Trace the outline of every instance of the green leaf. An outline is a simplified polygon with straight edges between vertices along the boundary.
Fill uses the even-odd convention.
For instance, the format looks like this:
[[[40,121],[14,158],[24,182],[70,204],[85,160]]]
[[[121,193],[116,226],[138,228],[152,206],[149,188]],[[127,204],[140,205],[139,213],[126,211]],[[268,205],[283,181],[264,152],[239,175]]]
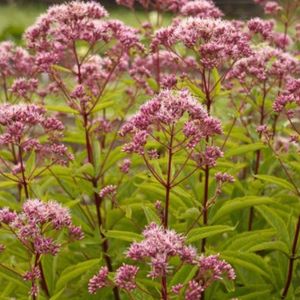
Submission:
[[[292,191],[295,191],[295,188],[291,183],[284,179],[277,177],[269,175],[255,175],[255,177],[261,180],[278,185],[279,186]]]
[[[196,267],[198,266],[184,265],[176,272],[172,278],[170,283],[169,284],[170,288],[172,286],[180,283],[185,284],[194,277],[198,268]]]
[[[56,284],[55,292],[56,291],[57,292],[64,288],[70,281],[75,279],[81,275],[85,273],[92,267],[100,263],[100,259],[91,259],[77,264],[69,267],[64,270],[61,275]]]
[[[289,233],[287,227],[286,222],[277,214],[275,209],[268,207],[264,205],[264,206],[255,208],[258,210],[258,211],[264,218],[276,231],[282,241],[286,242],[287,245],[289,245],[290,241]]]
[[[63,288],[58,292],[53,295],[50,299],[51,300],[57,300],[62,299],[60,297],[63,293],[65,289],[65,287]]]
[[[273,199],[269,197],[255,196],[245,196],[243,197],[239,197],[228,201],[224,203],[224,204],[216,213],[213,217],[211,221],[213,223],[214,223],[221,218],[237,210],[254,206],[274,203]]]
[[[72,73],[72,72],[71,70],[60,65],[52,65],[51,67],[55,70],[67,73]]]
[[[248,250],[249,252],[253,252],[267,250],[275,250],[280,251],[286,254],[289,254],[289,250],[287,246],[287,245],[280,241],[268,241],[270,242],[266,242],[260,243],[249,248]]]
[[[161,222],[159,218],[153,209],[152,209],[148,207],[143,207],[144,213],[147,219],[148,224],[149,223],[154,222],[158,224]]]
[[[0,184],[0,188],[7,188],[12,187],[18,184],[17,182],[11,181],[1,181]]]
[[[139,234],[133,232],[123,231],[113,230],[109,230],[105,232],[106,237],[122,240],[130,242],[139,241],[143,240],[142,239],[142,236]]]
[[[63,105],[46,105],[46,109],[50,111],[60,112],[67,113],[75,114],[79,114],[78,111],[75,110],[65,105],[61,106]]]
[[[192,242],[198,241],[204,238],[205,238],[219,234],[230,231],[232,231],[236,228],[230,226],[222,225],[214,225],[212,226],[207,226],[199,228],[192,229],[187,236],[187,242],[191,243]]]
[[[222,254],[222,258],[234,266],[238,266],[255,273],[260,275],[268,281],[272,283],[273,283],[273,274],[270,267],[266,263],[263,258],[253,253],[245,253],[233,251],[224,251]]]
[[[114,103],[114,101],[104,101],[106,102],[102,102],[98,104],[93,108],[92,113],[94,113],[102,110],[113,105]]]
[[[267,146],[262,143],[254,143],[252,144],[239,146],[234,148],[235,149],[230,149],[225,153],[224,157],[227,158],[234,156],[236,156],[244,154],[249,152],[253,152],[258,150],[266,148],[266,147]]]

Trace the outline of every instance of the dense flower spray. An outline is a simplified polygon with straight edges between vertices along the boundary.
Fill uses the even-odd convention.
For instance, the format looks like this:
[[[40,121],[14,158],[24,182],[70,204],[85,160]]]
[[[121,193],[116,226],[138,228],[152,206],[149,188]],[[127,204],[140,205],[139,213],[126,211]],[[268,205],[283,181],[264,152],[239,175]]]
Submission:
[[[174,23],[168,27],[158,30],[152,42],[152,50],[156,49],[161,45],[170,51],[177,51],[172,47],[181,42],[184,46],[193,51],[198,59],[198,63],[203,67],[210,69],[222,66],[227,63],[234,61],[244,56],[248,56],[251,52],[249,45],[249,36],[238,29],[234,24],[228,21],[224,21],[219,19],[203,19],[198,17],[194,18],[191,17]]]
[[[5,177],[18,183],[24,187],[25,197],[29,198],[28,182],[43,173],[50,165],[58,164],[66,164],[73,159],[73,155],[68,150],[66,146],[60,142],[64,128],[63,123],[55,117],[48,116],[46,110],[41,106],[22,104],[17,105],[5,104],[0,107],[0,127],[2,131],[0,137],[0,148],[11,152],[12,156],[11,160],[6,160],[0,157],[0,174]],[[26,170],[27,164],[27,160],[35,152],[35,158],[34,165],[30,167],[32,171]],[[5,175],[6,172],[10,173],[12,177]],[[35,172],[39,166],[39,172]]]
[[[138,1],[132,0],[116,0],[117,4],[122,5],[128,7],[132,9],[136,3],[138,3],[144,7],[146,9],[150,9],[160,11],[165,11],[178,12],[182,6],[188,2],[188,0],[157,0],[153,1],[149,0],[136,0]]]
[[[208,0],[197,0],[193,1],[189,1],[184,5],[181,7],[180,12],[183,16],[190,16],[204,18],[219,18],[223,16],[223,13],[216,7],[212,1]]]
[[[32,281],[32,287],[30,293],[33,299],[35,299],[39,292],[37,281],[44,277],[41,262],[41,256],[49,254],[55,256],[60,251],[61,245],[57,240],[57,236],[64,229],[68,230],[70,239],[83,239],[83,234],[80,228],[73,225],[69,211],[58,203],[53,201],[43,202],[37,199],[33,199],[25,202],[20,213],[10,211],[9,209],[5,208],[0,209],[0,223],[2,227],[15,235],[22,245],[29,253],[35,259],[30,271],[26,272],[23,277],[25,281]]]
[[[202,170],[206,173],[207,168],[214,167],[218,158],[222,157],[223,153],[217,146],[213,145],[213,137],[222,133],[221,124],[219,120],[209,116],[204,107],[200,104],[185,90],[178,92],[168,90],[164,90],[152,99],[141,106],[139,112],[130,119],[123,126],[120,131],[121,136],[129,135],[132,137],[130,142],[124,145],[123,150],[128,153],[137,153],[143,158],[146,166],[153,176],[165,189],[165,203],[164,208],[160,213],[164,227],[168,228],[170,198],[171,189],[187,179],[198,170]],[[156,160],[160,161],[160,157],[165,163],[165,174],[162,174],[151,161]],[[176,159],[177,155],[186,152],[186,158],[183,163],[176,163]],[[205,203],[200,209],[207,212],[210,202],[207,195]],[[188,172],[183,172],[189,163]]]
[[[230,280],[235,280],[235,273],[232,267],[227,263],[219,258],[219,255],[211,255],[206,257],[202,255],[198,255],[194,247],[186,245],[185,241],[185,237],[172,230],[167,230],[154,223],[152,223],[143,230],[143,241],[132,243],[127,252],[126,256],[131,259],[140,262],[148,262],[150,265],[150,270],[147,275],[153,280],[163,278],[167,278],[172,275],[172,271],[176,266],[171,265],[171,257],[179,257],[181,266],[188,265],[195,266],[194,273],[194,278],[185,284],[180,283],[167,289],[167,285],[162,284],[161,295],[162,299],[168,299],[168,294],[180,295],[184,294],[184,299],[191,300],[197,300],[201,299],[203,291],[211,285],[214,281],[222,280],[226,277]],[[135,289],[139,289],[143,291],[136,282],[136,278],[139,268],[132,265],[123,265],[117,271],[113,281],[108,279],[108,271],[106,267],[102,267],[99,272],[89,282],[89,292],[94,293],[103,287],[116,285],[129,292]]]

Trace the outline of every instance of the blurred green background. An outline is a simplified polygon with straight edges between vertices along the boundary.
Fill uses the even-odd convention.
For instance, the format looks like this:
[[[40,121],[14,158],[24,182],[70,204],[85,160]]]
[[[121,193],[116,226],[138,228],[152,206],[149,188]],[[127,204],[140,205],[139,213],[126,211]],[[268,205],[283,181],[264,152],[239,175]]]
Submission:
[[[32,24],[38,15],[45,11],[49,5],[56,3],[63,3],[66,1],[40,0],[33,0],[35,1],[27,0],[0,0],[0,40],[4,40],[11,39],[17,42],[21,42],[22,35],[26,27]],[[232,18],[247,19],[253,16],[261,15],[261,10],[259,6],[255,4],[253,0],[220,0],[215,2],[224,12],[228,18]],[[130,11],[115,4],[115,0],[102,0],[97,2],[99,2],[105,6],[109,11],[111,16],[122,20],[126,23],[133,26],[137,23]],[[141,9],[138,14],[144,14]]]

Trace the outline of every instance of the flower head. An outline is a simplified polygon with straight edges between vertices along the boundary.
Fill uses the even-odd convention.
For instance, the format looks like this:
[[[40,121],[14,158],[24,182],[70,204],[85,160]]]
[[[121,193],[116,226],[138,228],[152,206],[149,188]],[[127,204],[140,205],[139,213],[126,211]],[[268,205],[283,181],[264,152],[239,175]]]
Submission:
[[[117,269],[114,281],[116,285],[117,286],[128,291],[134,290],[136,287],[135,278],[139,269],[138,267],[132,265],[122,264],[124,265]]]
[[[206,0],[196,0],[194,1],[190,1],[183,5],[180,10],[180,14],[184,15],[185,16],[190,16],[204,18],[218,18],[223,16],[223,13],[216,7],[212,1]]]
[[[107,281],[108,274],[109,272],[107,267],[102,267],[97,274],[92,277],[89,281],[88,286],[88,290],[90,294],[94,294],[96,293],[98,289],[100,289],[104,287],[108,284]]]
[[[35,254],[47,254],[56,255],[60,249],[60,244],[58,244],[52,236],[46,236],[46,233],[43,228],[47,226],[47,232],[57,232],[65,228],[72,230],[74,228],[69,211],[58,203],[53,201],[43,202],[37,199],[31,199],[26,201],[23,205],[22,211],[20,213],[10,212],[8,209],[4,208],[0,210],[0,222],[7,224],[22,243]]]
[[[143,154],[148,139],[155,129],[171,125],[176,126],[186,117],[187,119],[183,126],[182,131],[186,138],[189,140],[188,147],[193,148],[199,143],[201,139],[222,133],[220,121],[209,116],[201,105],[186,91],[182,91],[177,93],[167,90],[165,90],[143,105],[141,107],[138,113],[134,116],[121,128],[120,135],[132,134],[133,136],[132,141],[124,146],[123,150],[126,152],[133,152]]]

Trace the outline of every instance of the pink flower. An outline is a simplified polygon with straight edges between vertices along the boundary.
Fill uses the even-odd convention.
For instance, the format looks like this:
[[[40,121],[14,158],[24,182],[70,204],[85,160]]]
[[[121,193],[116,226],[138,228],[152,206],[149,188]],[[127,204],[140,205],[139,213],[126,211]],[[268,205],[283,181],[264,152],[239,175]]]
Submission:
[[[176,12],[180,10],[180,8],[189,0],[157,0],[153,1],[143,0],[137,0],[136,2],[137,2],[145,8],[148,9],[152,9],[160,11],[167,11]],[[117,4],[129,7],[129,8],[133,8],[134,7],[135,1],[133,0],[116,0]]]
[[[59,139],[61,138],[64,128],[63,123],[54,117],[47,116],[46,111],[43,107],[34,105],[19,104],[19,105],[4,104],[0,106],[0,126],[2,130],[2,134],[0,134],[0,146],[4,147],[13,144],[26,152],[29,151],[34,151],[39,154],[39,158],[43,158],[46,164],[46,158],[49,158],[54,161],[64,164],[73,159],[65,145],[59,143]],[[44,142],[42,143],[37,139],[43,135]],[[44,162],[40,159],[40,163]]]
[[[182,15],[186,16],[190,16],[204,18],[218,18],[223,16],[223,13],[216,7],[212,1],[202,0],[197,0],[193,1],[190,1],[181,7],[180,12]]]
[[[127,174],[129,171],[132,163],[130,159],[124,159],[119,167],[121,172],[125,174]]]
[[[194,280],[190,280],[188,284],[188,287],[185,293],[185,300],[200,300],[201,298],[201,296],[204,290],[204,287],[198,282]]]
[[[107,267],[101,267],[101,268],[97,274],[92,277],[89,281],[88,286],[88,290],[90,294],[94,294],[98,291],[97,290],[102,288],[108,285],[107,279],[109,272]]]
[[[204,109],[187,91],[175,92],[165,90],[140,107],[139,112],[126,123],[124,125],[119,132],[122,137],[128,134],[134,135],[133,136],[132,140],[123,147],[123,151],[131,153],[137,153],[142,154],[149,138],[155,129],[171,125],[176,126],[184,115],[187,115],[189,120],[184,124],[182,131],[189,141],[188,147],[193,148],[203,139],[209,136],[220,134],[222,131],[220,122],[216,119],[209,117]]]
[[[23,244],[35,254],[47,254],[56,255],[60,249],[60,245],[56,242],[54,237],[46,236],[46,232],[44,232],[44,228],[47,227],[47,232],[56,232],[65,228],[69,229],[72,233],[74,229],[68,209],[64,208],[58,203],[53,201],[43,202],[37,199],[33,199],[31,200],[27,200],[23,205],[22,212],[18,213],[12,212],[5,208],[0,210],[0,222],[7,224]],[[80,235],[80,229],[76,229],[76,237],[81,238],[83,237],[82,232]]]
[[[194,18],[190,17],[179,22],[175,22],[169,27],[157,31],[152,43],[152,50],[156,51],[160,45],[169,48],[179,43],[192,50],[198,56],[200,64],[208,68],[219,67],[229,61],[234,61],[242,57],[247,56],[252,52],[249,45],[249,36],[238,28],[231,22],[218,19],[210,19]]]
[[[194,248],[189,247],[185,245],[185,238],[172,230],[166,230],[159,226],[152,222],[143,232],[144,240],[138,243],[133,243],[130,247],[126,256],[134,260],[141,260],[141,261],[149,259],[150,260],[151,270],[148,274],[149,277],[154,278],[160,277],[168,272],[168,261],[171,257],[175,256],[179,256],[185,261],[193,261],[197,256]]]
[[[276,15],[276,14],[282,10],[282,8],[277,2],[273,1],[267,1],[264,5],[264,10],[266,14]]]
[[[204,282],[207,281],[206,285],[207,284],[211,284],[211,281],[214,281],[222,279],[225,274],[230,280],[234,280],[236,277],[234,270],[231,265],[224,261],[219,259],[219,255],[211,255],[206,257],[202,256],[198,259],[199,273],[197,276],[201,277],[204,281]],[[208,281],[206,280],[209,279]]]
[[[100,193],[99,194],[101,198],[104,198],[109,196],[112,197],[116,195],[117,190],[117,186],[113,185],[109,185],[101,189]]]
[[[117,269],[114,281],[117,287],[130,291],[134,290],[136,287],[135,278],[139,269],[138,267],[131,265],[122,264],[124,265]]]
[[[217,182],[222,183],[228,182],[229,183],[233,183],[235,181],[234,177],[229,174],[225,173],[223,173],[219,172],[215,174],[215,178]]]
[[[290,103],[294,103],[298,105],[299,107],[300,103],[300,79],[297,79],[290,77],[287,81],[285,88],[281,94],[280,93],[273,105],[273,108],[275,112],[280,112],[284,109],[286,105]]]

